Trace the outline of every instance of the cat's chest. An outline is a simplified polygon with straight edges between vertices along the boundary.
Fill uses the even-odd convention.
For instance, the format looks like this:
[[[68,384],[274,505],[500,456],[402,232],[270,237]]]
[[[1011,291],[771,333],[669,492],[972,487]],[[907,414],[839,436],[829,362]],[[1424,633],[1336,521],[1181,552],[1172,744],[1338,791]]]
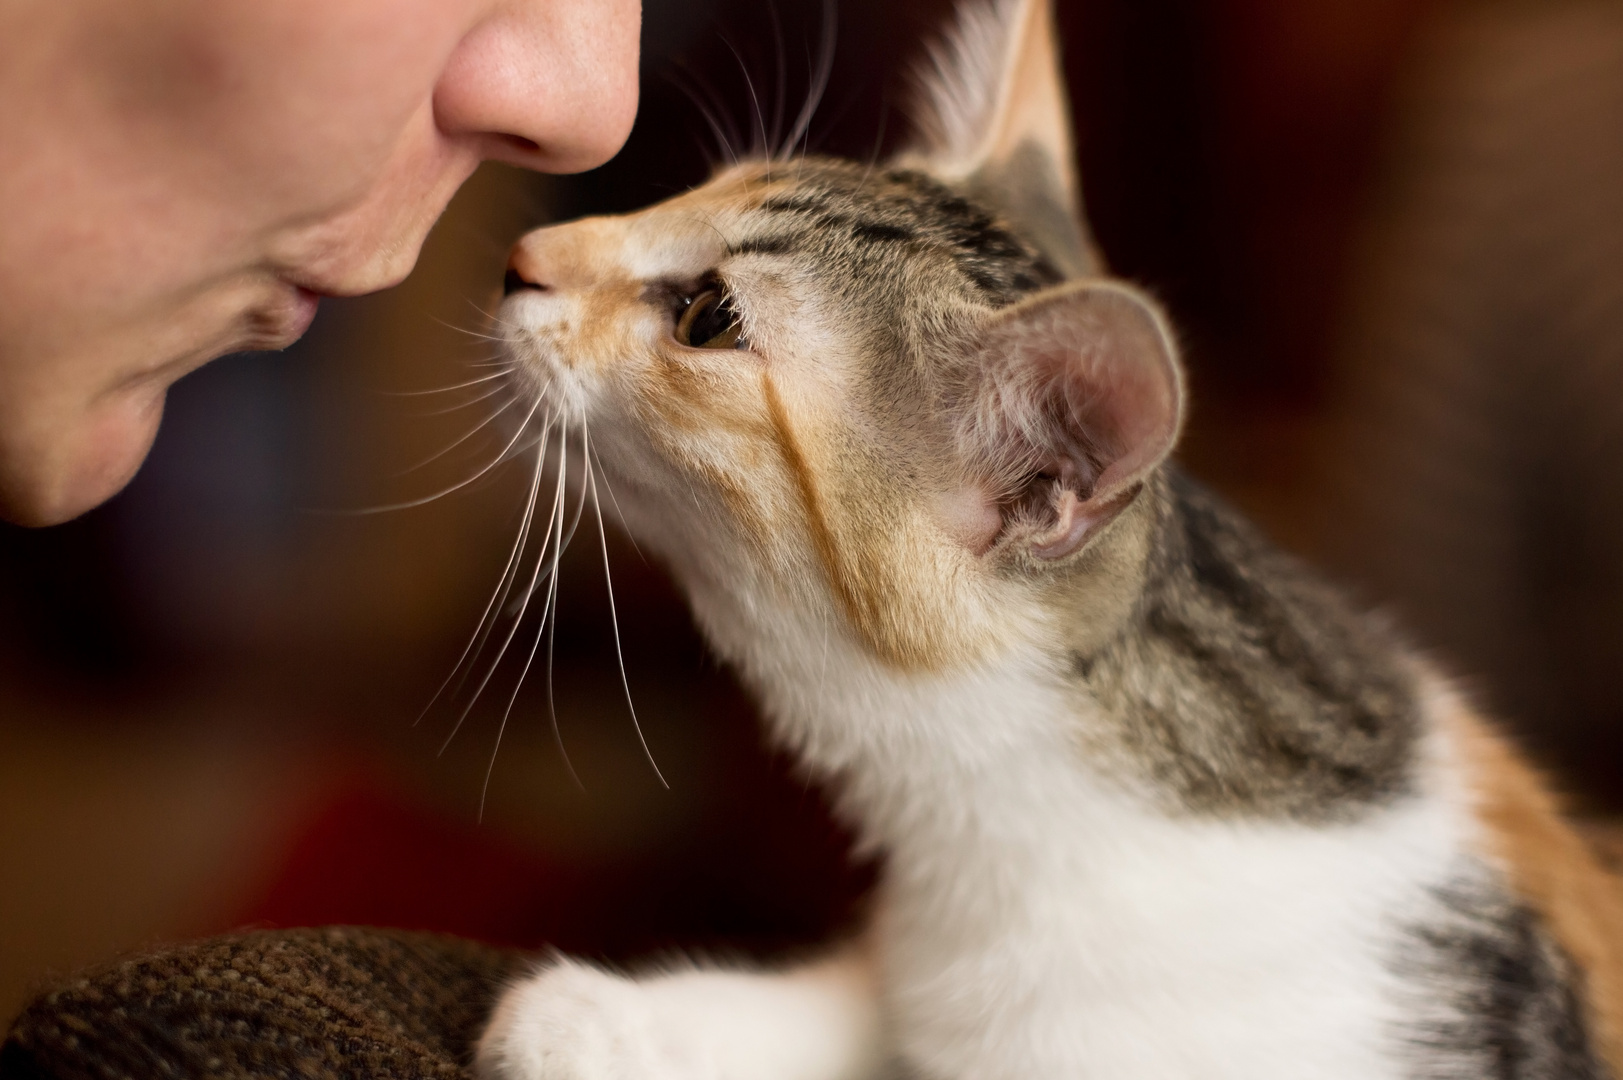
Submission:
[[[1280,1060],[1295,1060],[1290,1076],[1397,1076],[1399,1050],[1392,1042],[1402,1011],[1393,973],[1407,920],[1459,862],[1461,825],[1442,799],[1415,799],[1342,827],[1174,820],[1116,793],[1089,789],[1084,774],[1062,759],[1048,758],[973,793],[958,789],[956,806],[916,816],[890,837],[877,934],[889,1007],[901,1043],[929,1060],[931,1076],[1073,1076],[1075,1061],[1094,1061],[1099,1077],[1186,1075],[1249,1077],[1280,1074]]]

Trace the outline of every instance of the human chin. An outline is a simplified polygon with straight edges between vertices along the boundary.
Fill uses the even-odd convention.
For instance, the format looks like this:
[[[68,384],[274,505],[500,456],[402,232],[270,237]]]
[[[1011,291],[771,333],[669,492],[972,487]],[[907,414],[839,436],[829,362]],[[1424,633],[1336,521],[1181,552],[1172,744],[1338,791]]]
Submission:
[[[50,425],[37,425],[0,451],[0,462],[6,466],[0,476],[0,517],[26,526],[47,526],[72,520],[120,492],[135,475],[154,442],[164,410],[165,386],[153,383],[104,396]]]

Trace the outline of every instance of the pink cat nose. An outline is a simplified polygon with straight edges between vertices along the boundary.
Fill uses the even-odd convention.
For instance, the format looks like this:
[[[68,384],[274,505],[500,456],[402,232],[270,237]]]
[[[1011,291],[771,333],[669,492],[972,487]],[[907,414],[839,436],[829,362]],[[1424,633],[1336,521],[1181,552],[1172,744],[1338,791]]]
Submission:
[[[538,269],[523,247],[519,247],[511,254],[504,278],[504,296],[509,296],[516,292],[526,289],[545,291],[549,288],[541,279]]]

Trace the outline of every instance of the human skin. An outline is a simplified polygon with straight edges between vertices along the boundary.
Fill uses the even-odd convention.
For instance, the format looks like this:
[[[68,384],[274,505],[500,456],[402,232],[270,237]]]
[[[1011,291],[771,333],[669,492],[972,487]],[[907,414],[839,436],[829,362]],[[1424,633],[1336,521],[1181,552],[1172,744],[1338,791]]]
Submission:
[[[232,352],[286,347],[307,329],[320,296],[351,296],[395,285],[410,271],[429,227],[480,160],[493,159],[550,172],[582,171],[608,159],[624,141],[635,113],[640,0],[8,0],[0,6],[0,467],[0,518],[38,526],[72,518],[115,494],[133,476],[155,437],[169,385],[212,358]]]

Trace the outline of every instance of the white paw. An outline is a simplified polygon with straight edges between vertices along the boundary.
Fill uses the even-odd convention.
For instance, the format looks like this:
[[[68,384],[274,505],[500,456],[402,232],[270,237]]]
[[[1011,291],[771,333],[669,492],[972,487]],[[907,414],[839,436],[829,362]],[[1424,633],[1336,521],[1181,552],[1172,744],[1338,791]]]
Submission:
[[[510,988],[501,997],[476,1051],[475,1070],[483,1080],[714,1080],[715,1068],[701,1049],[671,1017],[662,1017],[645,989],[632,981],[574,961],[560,960]]]

